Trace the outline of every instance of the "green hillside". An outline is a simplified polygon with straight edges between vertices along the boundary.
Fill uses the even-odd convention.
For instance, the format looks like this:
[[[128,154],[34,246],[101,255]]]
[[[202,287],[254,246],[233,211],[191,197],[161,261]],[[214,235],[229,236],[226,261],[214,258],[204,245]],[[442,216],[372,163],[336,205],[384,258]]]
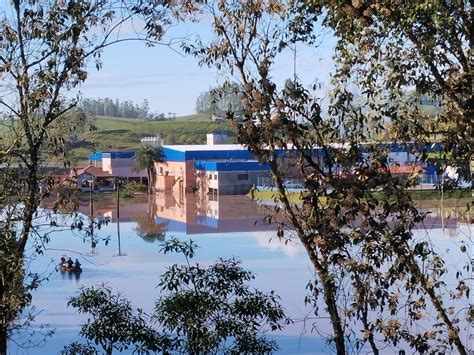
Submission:
[[[149,121],[130,119],[103,117],[93,119],[92,122],[96,129],[92,131],[87,131],[79,135],[80,139],[78,142],[71,145],[72,152],[76,158],[85,158],[91,151],[110,150],[124,150],[137,149],[140,145],[140,138],[159,135],[164,138],[165,144],[202,144],[206,142],[206,133],[219,133],[226,132],[231,137],[231,141],[235,143],[235,137],[233,129],[229,123],[225,122],[214,122],[202,115],[191,115],[189,116],[179,117],[172,121]]]

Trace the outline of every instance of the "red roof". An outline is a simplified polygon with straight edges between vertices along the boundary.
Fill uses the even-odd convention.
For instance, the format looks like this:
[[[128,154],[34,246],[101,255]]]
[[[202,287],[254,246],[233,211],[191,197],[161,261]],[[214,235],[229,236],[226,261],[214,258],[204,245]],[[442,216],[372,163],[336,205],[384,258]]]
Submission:
[[[425,171],[425,169],[419,165],[403,165],[401,166],[390,166],[389,170],[391,174],[407,174],[420,173]]]
[[[114,176],[109,173],[104,171],[100,168],[92,166],[87,166],[89,167],[79,168],[75,171],[75,174],[73,170],[70,174],[77,177],[85,173],[89,174],[95,177],[106,178],[113,178]]]

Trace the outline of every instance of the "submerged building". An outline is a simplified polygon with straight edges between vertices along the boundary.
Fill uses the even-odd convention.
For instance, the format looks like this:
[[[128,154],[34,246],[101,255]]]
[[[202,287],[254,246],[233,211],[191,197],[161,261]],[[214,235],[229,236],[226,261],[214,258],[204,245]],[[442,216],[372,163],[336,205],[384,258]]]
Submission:
[[[138,172],[134,170],[135,162],[135,151],[104,151],[91,154],[88,157],[90,165],[101,168],[105,172],[111,175],[118,177],[127,181],[136,181],[145,184],[147,183],[147,175],[146,170],[138,171]]]
[[[246,194],[254,186],[273,185],[268,164],[259,162],[253,154],[244,146],[237,144],[222,144],[223,140],[208,134],[208,145],[166,145],[162,146],[166,161],[162,163],[156,163],[157,178],[156,183],[156,190],[181,194],[196,191],[210,194],[231,195]],[[409,145],[404,146],[392,143],[381,143],[382,148],[386,149],[391,173],[403,177],[415,173],[419,173],[419,188],[432,188],[439,180],[435,167],[430,164],[420,164],[418,151]],[[282,149],[277,151],[277,158],[286,179],[284,183],[287,188],[293,188],[302,189],[303,187],[298,181],[299,172],[298,165],[298,151],[290,149]],[[321,168],[325,170],[324,161],[325,154],[321,148],[315,148],[311,153],[313,159]],[[425,150],[433,152],[440,150],[439,145],[426,145]],[[345,149],[344,145],[332,146],[337,149]],[[365,147],[367,156],[371,154]],[[337,174],[337,166],[333,168]]]
[[[162,147],[166,159],[165,163],[156,163],[157,178],[156,185],[157,190],[164,191],[173,191],[179,193],[192,192],[198,190],[209,193],[218,193],[222,195],[246,194],[253,185],[257,185],[259,177],[269,177],[269,165],[259,163],[251,153],[243,146],[236,144],[218,144],[216,145],[166,145]]]

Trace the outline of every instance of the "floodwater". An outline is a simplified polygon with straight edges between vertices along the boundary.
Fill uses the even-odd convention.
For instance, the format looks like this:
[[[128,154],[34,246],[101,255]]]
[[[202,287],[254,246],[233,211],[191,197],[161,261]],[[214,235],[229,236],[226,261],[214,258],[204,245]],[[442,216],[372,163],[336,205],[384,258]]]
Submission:
[[[160,292],[156,287],[160,276],[171,264],[184,261],[181,256],[160,254],[160,242],[173,236],[183,240],[193,239],[199,246],[195,260],[202,264],[209,264],[221,257],[227,258],[234,257],[243,261],[243,266],[255,274],[254,286],[265,291],[276,290],[288,314],[296,322],[280,332],[268,334],[278,342],[282,354],[316,354],[331,353],[331,348],[319,334],[312,331],[312,310],[304,304],[307,283],[312,277],[311,269],[304,249],[296,242],[283,243],[276,238],[274,229],[259,221],[268,210],[244,196],[227,196],[209,197],[158,195],[147,199],[132,199],[121,205],[119,224],[117,224],[117,210],[112,199],[106,198],[94,203],[93,216],[108,216],[112,222],[96,231],[98,244],[93,250],[89,242],[84,242],[79,232],[68,229],[50,234],[51,241],[46,245],[45,253],[32,261],[32,269],[49,277],[33,295],[33,303],[38,313],[32,330],[41,330],[40,325],[46,325],[51,329],[55,329],[55,334],[40,346],[25,348],[18,345],[27,340],[35,342],[41,339],[39,332],[29,338],[22,335],[12,340],[10,354],[56,354],[65,345],[78,339],[79,326],[86,318],[67,306],[67,301],[83,286],[106,284],[132,301],[134,305],[150,312]],[[430,238],[436,245],[439,252],[446,256],[447,264],[457,268],[470,260],[465,255],[459,256],[459,245],[462,240],[472,241],[471,225],[459,223],[455,220],[446,220],[435,213],[428,221],[429,226],[416,232],[420,238]],[[82,262],[83,272],[79,275],[64,273],[56,270],[57,261],[64,254]],[[318,322],[318,327],[322,333],[329,328],[327,320],[321,318]],[[86,202],[80,210],[88,216],[90,206]],[[107,246],[102,239],[108,239]]]

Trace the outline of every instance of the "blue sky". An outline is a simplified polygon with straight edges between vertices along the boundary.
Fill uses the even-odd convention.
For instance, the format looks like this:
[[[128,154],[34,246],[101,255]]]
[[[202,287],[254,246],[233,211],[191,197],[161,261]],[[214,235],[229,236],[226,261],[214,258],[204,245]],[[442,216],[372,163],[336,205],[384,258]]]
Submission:
[[[199,67],[196,59],[190,56],[185,56],[165,46],[147,47],[143,42],[123,42],[106,48],[102,55],[103,68],[98,72],[92,62],[89,71],[88,79],[78,90],[83,98],[107,98],[125,100],[130,100],[140,104],[145,98],[149,100],[150,110],[164,113],[173,112],[179,116],[195,113],[195,106],[196,100],[200,93],[218,85],[227,79],[231,79],[227,72],[221,72],[213,68]],[[304,84],[310,85],[316,81],[327,83],[333,66],[331,57],[335,40],[327,33],[319,47],[306,48],[302,45],[297,46],[297,74]],[[208,18],[204,18],[198,23],[181,23],[170,29],[163,39],[164,42],[187,35],[191,37],[198,35],[202,38],[211,38],[211,24]],[[293,77],[293,53],[289,51],[276,61],[272,74],[275,81],[281,83],[288,78]],[[6,14],[11,16],[11,6],[8,0],[0,0],[0,10],[4,10]],[[121,28],[121,35],[125,35],[134,28],[130,24]],[[75,95],[77,91],[71,91],[69,95]],[[178,43],[175,50],[180,51]]]
[[[144,43],[136,42],[126,42],[106,48],[102,56],[103,68],[99,71],[91,67],[87,81],[80,89],[83,98],[103,98],[108,97],[113,99],[132,100],[136,103],[141,103],[145,97],[149,100],[151,111],[165,112],[174,112],[179,116],[195,113],[195,102],[199,94],[229,78],[228,72],[220,72],[213,68],[199,67],[196,59],[190,56],[181,55],[166,46],[146,47]],[[327,83],[332,66],[331,56],[334,40],[327,34],[319,47],[306,48],[301,45],[297,48],[297,73],[306,85],[310,85],[316,80]],[[199,34],[203,37],[209,36],[210,25],[207,20],[199,24],[181,24],[172,29],[163,41],[186,34],[191,35]],[[293,53],[288,53],[277,60],[272,73],[275,80],[281,83],[286,79],[293,76]]]

